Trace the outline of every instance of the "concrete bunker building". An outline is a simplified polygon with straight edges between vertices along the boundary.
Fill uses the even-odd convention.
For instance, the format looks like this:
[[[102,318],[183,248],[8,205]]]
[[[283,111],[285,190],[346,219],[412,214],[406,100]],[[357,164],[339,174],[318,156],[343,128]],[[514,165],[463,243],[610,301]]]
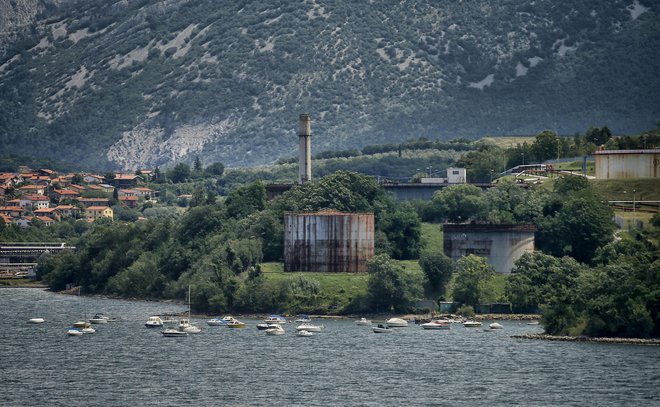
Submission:
[[[526,252],[534,250],[534,235],[537,229],[533,224],[524,224],[520,225],[510,224],[447,224],[443,226],[444,242],[444,254],[456,261],[462,257],[472,254],[486,258],[488,263],[494,267],[495,271],[500,274],[510,274],[515,261]]]
[[[286,213],[284,219],[284,271],[337,272],[367,272],[367,261],[374,256],[374,213],[347,213],[328,211],[320,212]]]

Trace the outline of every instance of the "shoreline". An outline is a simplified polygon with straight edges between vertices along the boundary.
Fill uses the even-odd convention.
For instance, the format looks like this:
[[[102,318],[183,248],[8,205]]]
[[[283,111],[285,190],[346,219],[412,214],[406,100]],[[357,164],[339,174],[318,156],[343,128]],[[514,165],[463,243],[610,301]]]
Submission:
[[[569,336],[558,336],[546,334],[528,333],[520,335],[512,335],[511,337],[516,339],[539,340],[553,341],[574,342],[594,343],[613,344],[628,344],[635,345],[660,346],[660,338],[628,338],[606,337]]]

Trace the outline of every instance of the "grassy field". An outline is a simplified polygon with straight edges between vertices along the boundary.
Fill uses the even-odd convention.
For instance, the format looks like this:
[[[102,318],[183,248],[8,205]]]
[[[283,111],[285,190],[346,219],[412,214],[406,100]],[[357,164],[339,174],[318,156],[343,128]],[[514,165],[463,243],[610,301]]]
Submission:
[[[654,178],[639,178],[635,179],[599,180],[592,180],[591,183],[596,191],[605,199],[609,201],[615,200],[636,201],[660,201],[660,179]]]
[[[517,137],[511,136],[513,137],[484,137],[479,140],[489,144],[493,144],[501,148],[506,149],[516,147],[516,145],[526,143],[531,144],[535,141],[535,137],[522,137],[524,136]]]
[[[321,294],[322,292],[321,307],[331,312],[335,310],[340,311],[355,301],[364,301],[367,291],[368,273],[328,273],[306,272],[284,272],[282,262],[271,262],[260,265],[268,284],[276,285],[299,276],[319,282]],[[442,251],[443,240],[439,225],[427,223],[423,223],[421,241],[423,250],[436,251]],[[504,286],[508,277],[504,275],[495,275],[492,292],[490,294],[490,301],[500,301],[504,294]],[[417,260],[404,260],[396,262],[407,272],[421,275],[423,272]],[[445,298],[451,301],[451,285]]]

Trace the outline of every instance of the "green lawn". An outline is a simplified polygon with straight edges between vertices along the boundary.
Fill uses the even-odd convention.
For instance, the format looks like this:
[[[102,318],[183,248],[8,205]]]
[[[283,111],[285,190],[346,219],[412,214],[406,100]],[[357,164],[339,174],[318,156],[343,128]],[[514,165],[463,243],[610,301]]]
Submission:
[[[421,226],[421,242],[422,251],[433,252],[443,252],[443,236],[440,224],[422,223]]]

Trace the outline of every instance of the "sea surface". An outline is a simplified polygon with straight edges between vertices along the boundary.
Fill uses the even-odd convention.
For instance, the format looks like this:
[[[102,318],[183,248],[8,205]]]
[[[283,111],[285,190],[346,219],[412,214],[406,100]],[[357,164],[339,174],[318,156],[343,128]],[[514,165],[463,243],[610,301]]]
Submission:
[[[271,406],[660,406],[660,347],[651,346],[554,342],[514,339],[510,335],[528,332],[540,332],[543,328],[520,322],[504,321],[502,330],[474,329],[456,325],[449,331],[426,331],[413,324],[389,334],[375,334],[369,327],[357,326],[353,320],[314,320],[325,329],[311,337],[297,337],[292,317],[285,326],[286,335],[269,336],[255,328],[260,321],[252,317],[239,318],[249,325],[244,330],[207,326],[203,318],[194,320],[203,332],[183,338],[162,337],[159,329],[148,329],[143,325],[150,315],[186,311],[184,306],[168,303],[116,300],[62,295],[34,288],[1,288],[0,293],[0,315],[4,324],[0,334],[0,406]],[[101,312],[120,318],[119,322],[94,326],[98,333],[75,337],[67,337],[66,330],[75,320]],[[44,317],[47,322],[35,326],[26,322],[32,317]]]

